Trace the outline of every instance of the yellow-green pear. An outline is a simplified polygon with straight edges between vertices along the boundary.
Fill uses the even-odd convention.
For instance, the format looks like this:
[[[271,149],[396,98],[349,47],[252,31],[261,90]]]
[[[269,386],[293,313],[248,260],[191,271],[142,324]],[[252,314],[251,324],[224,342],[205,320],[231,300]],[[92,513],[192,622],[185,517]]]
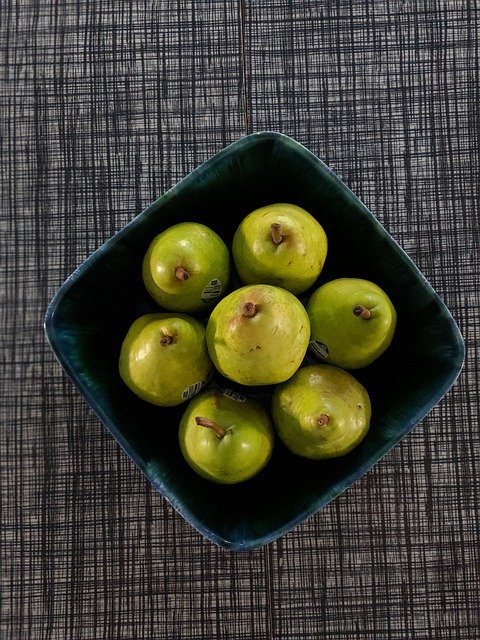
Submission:
[[[363,439],[369,430],[371,415],[371,405],[368,392],[358,380],[345,370],[332,365],[314,364],[302,367],[287,381],[275,388],[272,396],[271,407],[272,417],[280,439],[291,452],[299,456],[317,460],[342,456],[354,449]]]
[[[206,386],[212,378],[214,367],[207,351],[205,337],[205,328],[199,321],[185,314],[160,313],[142,315],[132,323],[122,343],[119,359],[119,373],[126,385],[140,398],[150,403],[161,406],[175,406],[187,401]]]
[[[206,329],[207,348],[217,370],[228,379],[247,386],[275,384],[288,379],[300,366],[308,348],[310,333],[310,323],[305,309],[297,297],[285,289],[265,284],[243,286],[234,290],[222,299],[215,307],[209,317]]]
[[[284,288],[298,296],[314,284],[321,272],[326,259],[328,246],[327,237],[323,227],[312,214],[297,205],[281,202],[258,208],[247,215],[238,226],[233,238],[232,253],[237,272],[243,284],[267,283]]]
[[[230,277],[230,255],[227,245],[217,233],[205,225],[195,222],[182,222],[169,227],[153,238],[143,259],[142,270],[143,281],[150,296],[164,309],[188,314],[202,312],[210,309],[226,292]]]
[[[311,325],[311,334],[310,351],[322,362],[339,366],[346,369],[358,369],[369,365],[381,355],[390,345],[395,333],[397,317],[395,307],[386,292],[373,282],[358,278],[339,278],[325,283],[312,293],[306,305]]]
[[[179,443],[184,458],[196,473],[207,479],[220,484],[234,484],[248,480],[260,472],[270,460],[274,443],[274,428],[268,412],[260,402],[238,393],[232,393],[227,389],[206,389],[190,400],[180,422],[179,433]]]

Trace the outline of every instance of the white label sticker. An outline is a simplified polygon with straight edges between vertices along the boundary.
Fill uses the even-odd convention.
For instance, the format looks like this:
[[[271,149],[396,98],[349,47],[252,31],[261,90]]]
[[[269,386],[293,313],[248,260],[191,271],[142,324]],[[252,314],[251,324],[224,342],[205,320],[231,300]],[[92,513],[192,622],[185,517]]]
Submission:
[[[329,350],[327,346],[323,343],[319,341],[315,340],[309,343],[310,350],[317,356],[323,359],[328,358],[329,354]]]
[[[198,393],[206,384],[206,382],[204,381],[200,381],[198,382],[193,384],[186,388],[182,393],[182,400],[186,400],[192,397]]]
[[[224,389],[226,388],[222,389],[219,389],[219,392],[223,395],[232,399],[238,402],[245,402],[246,400],[246,396],[230,389]]]
[[[212,279],[207,285],[204,289],[201,295],[202,302],[209,302],[217,297],[221,294],[222,290],[222,282],[218,279]]]

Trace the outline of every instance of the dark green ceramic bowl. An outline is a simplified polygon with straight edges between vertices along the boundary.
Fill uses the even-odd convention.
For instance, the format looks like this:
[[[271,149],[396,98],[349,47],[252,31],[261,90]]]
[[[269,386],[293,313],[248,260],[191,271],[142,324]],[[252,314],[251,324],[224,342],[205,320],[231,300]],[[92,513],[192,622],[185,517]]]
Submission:
[[[207,161],[158,199],[95,252],[66,281],[50,303],[45,318],[46,335],[53,352],[91,408],[153,485],[192,526],[217,545],[235,550],[256,548],[275,540],[321,509],[375,464],[428,414],[453,385],[464,361],[464,343],[450,312],[415,265],[364,205],[330,169],[303,146],[287,136],[269,131],[241,138]],[[277,201],[291,202],[305,208],[321,221],[329,240],[329,255],[317,285],[334,277],[349,276],[371,279],[387,291],[398,311],[398,326],[392,346],[372,365],[354,373],[369,391],[373,408],[371,429],[362,443],[345,457],[319,463],[293,456],[277,441],[271,461],[258,476],[240,485],[221,486],[202,479],[191,470],[183,459],[177,441],[178,422],[186,406],[164,409],[142,402],[125,387],[117,372],[120,345],[132,321],[144,313],[158,310],[145,291],[141,274],[141,261],[153,236],[178,221],[196,220],[209,225],[230,244],[239,221],[252,209]],[[268,405],[269,388],[250,390]]]

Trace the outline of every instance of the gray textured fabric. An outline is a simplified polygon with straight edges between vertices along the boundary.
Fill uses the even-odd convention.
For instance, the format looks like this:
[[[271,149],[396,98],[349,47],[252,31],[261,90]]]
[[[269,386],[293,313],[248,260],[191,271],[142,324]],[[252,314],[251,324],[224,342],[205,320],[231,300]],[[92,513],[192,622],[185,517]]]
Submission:
[[[1,577],[0,638],[7,640],[259,639],[474,640],[480,637],[478,344],[480,337],[478,204],[480,106],[479,13],[474,0],[378,1],[352,0],[177,1],[3,0],[0,9],[1,296],[0,319],[2,401],[0,405]],[[267,129],[288,133],[325,160],[366,203],[427,276],[456,318],[467,343],[467,362],[455,386],[421,424],[364,477],[322,511],[275,543],[251,553],[224,552],[203,539],[152,489],[76,393],[47,347],[42,326],[46,305],[62,282],[86,257],[146,205],[214,153],[247,132]]]

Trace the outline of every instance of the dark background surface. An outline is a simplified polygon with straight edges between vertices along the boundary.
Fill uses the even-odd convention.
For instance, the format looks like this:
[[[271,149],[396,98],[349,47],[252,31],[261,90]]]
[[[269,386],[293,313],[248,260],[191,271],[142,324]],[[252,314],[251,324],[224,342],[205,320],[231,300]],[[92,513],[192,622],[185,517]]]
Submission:
[[[195,639],[471,639],[479,639],[479,481],[480,444],[478,411],[480,315],[479,291],[480,19],[477,3],[469,0],[204,1],[2,0],[0,11],[1,304],[0,308],[1,416],[0,445],[1,640]],[[50,351],[42,331],[46,305],[63,281],[94,250],[160,194],[217,151],[246,133],[270,129],[291,135],[324,160],[357,193],[421,269],[450,309],[465,338],[468,359],[454,387],[421,423],[372,470],[319,513],[276,542],[253,552],[235,553],[218,548],[201,537],[155,492],[78,395]]]

